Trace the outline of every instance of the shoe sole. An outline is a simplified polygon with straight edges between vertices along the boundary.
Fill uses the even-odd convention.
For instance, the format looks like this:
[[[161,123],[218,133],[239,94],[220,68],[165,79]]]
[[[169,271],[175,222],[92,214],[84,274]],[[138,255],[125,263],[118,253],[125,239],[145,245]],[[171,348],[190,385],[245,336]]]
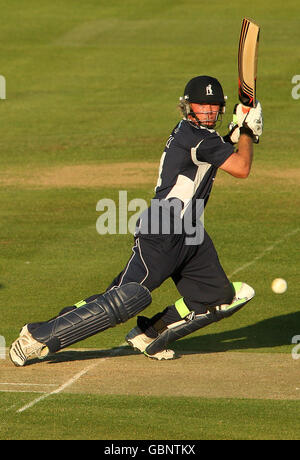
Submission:
[[[133,330],[129,332],[125,338],[125,341],[136,351],[140,351],[138,352],[143,353],[145,350],[148,344],[145,344],[143,340],[139,339],[139,336],[142,335],[142,331],[136,328],[133,329]],[[140,345],[140,348],[138,348],[138,345]]]
[[[125,339],[127,343],[133,350],[138,352],[144,354],[145,357],[156,361],[167,361],[177,359],[180,357],[174,353],[173,357],[171,358],[163,358],[165,357],[158,358],[154,356],[152,356],[148,354],[144,351],[143,352],[139,349],[133,345],[133,343],[129,340],[131,339]]]
[[[17,340],[10,346],[9,351],[9,357],[12,363],[17,367],[23,367],[27,364],[28,360],[35,359],[43,360],[45,358],[50,354],[48,347],[45,346],[43,350],[41,352],[41,356],[36,356],[32,358],[26,358],[22,350],[18,340]],[[14,354],[19,357],[19,359],[23,360],[22,364],[21,364],[13,359],[11,352],[13,350],[14,350]]]
[[[145,353],[142,351],[138,348],[134,346],[132,342],[128,339],[125,339],[128,345],[135,351],[136,351],[140,353]]]
[[[153,356],[150,355],[145,352],[143,353],[145,357],[156,361],[168,361],[178,359],[181,357],[179,356],[174,353],[173,357],[171,358],[163,358],[165,357],[158,358],[153,355]]]
[[[23,352],[21,350],[17,350],[18,352],[18,353],[17,353],[15,349],[17,346],[18,342],[15,342],[15,345],[11,345],[10,349],[9,350],[9,357],[12,363],[17,367],[23,367],[26,363],[26,357],[24,356],[25,358],[23,364],[21,364],[18,362],[17,362],[12,358],[11,353],[11,352],[14,347],[14,352],[18,357],[18,354],[19,352],[20,356]],[[19,358],[22,359],[22,357]]]

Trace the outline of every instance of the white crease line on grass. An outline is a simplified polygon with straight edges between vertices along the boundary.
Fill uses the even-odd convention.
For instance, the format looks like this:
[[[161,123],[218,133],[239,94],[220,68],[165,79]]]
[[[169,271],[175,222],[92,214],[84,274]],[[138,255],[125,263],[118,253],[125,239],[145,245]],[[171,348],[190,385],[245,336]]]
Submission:
[[[243,265],[235,270],[229,275],[227,276],[230,278],[234,275],[248,267],[252,265],[260,259],[262,259],[268,252],[272,252],[275,247],[283,242],[288,238],[293,235],[294,235],[299,232],[300,228],[298,228],[294,230],[285,235],[285,237],[275,242],[275,243],[268,247],[257,256],[251,261]]]
[[[9,392],[14,393],[28,393],[29,391],[29,390],[18,390],[6,389],[4,390],[0,390],[0,393],[8,392],[9,394]],[[46,391],[36,390],[31,390],[30,389],[30,393],[36,393],[40,394],[43,393],[47,393]]]
[[[0,382],[0,385],[4,385],[21,386],[56,386],[56,384],[44,383],[46,384],[29,383],[22,383],[4,382]]]
[[[39,402],[43,400],[52,395],[57,394],[61,392],[66,388],[70,386],[78,380],[81,376],[85,374],[92,368],[96,366],[95,362],[94,364],[89,366],[76,374],[61,386],[49,393],[44,394],[22,407],[15,412],[20,413],[21,413],[28,409],[32,407]]]
[[[20,413],[34,406],[34,405],[52,395],[57,394],[61,392],[66,388],[70,386],[74,383],[79,379],[91,369],[95,367],[99,362],[89,366],[73,376],[72,378],[52,392],[44,394],[41,396],[35,399],[26,405],[17,410],[17,413]],[[276,241],[275,243],[268,247],[257,256],[249,262],[243,265],[232,272],[228,277],[230,278],[234,275],[254,264],[258,260],[262,259],[266,253],[273,251],[274,248],[283,242],[288,238],[293,235],[299,232],[300,228],[296,228],[296,229],[286,234],[284,238]],[[118,347],[111,352],[109,356],[113,356],[127,343],[123,343]],[[102,360],[106,360],[108,358],[102,358]]]
[[[52,395],[61,393],[65,389],[73,384],[89,371],[93,368],[97,366],[100,362],[98,361],[92,364],[76,374],[66,382],[51,392],[46,393],[39,397],[34,399],[34,400],[17,410],[16,413],[21,413],[32,407],[41,401],[47,398]],[[110,357],[114,356],[116,354],[122,349],[124,344],[123,344],[113,350],[109,354]],[[107,357],[103,358],[99,360],[102,361],[110,358]]]

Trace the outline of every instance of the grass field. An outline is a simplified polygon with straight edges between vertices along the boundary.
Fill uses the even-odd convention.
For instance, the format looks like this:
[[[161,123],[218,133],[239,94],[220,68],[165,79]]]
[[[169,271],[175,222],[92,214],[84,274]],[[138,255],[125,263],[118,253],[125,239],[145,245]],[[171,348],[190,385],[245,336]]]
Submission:
[[[292,358],[293,337],[300,336],[299,283],[299,224],[300,135],[298,124],[300,101],[292,98],[292,76],[299,74],[299,4],[290,0],[284,2],[254,0],[247,5],[237,1],[208,3],[176,0],[117,0],[110,3],[100,0],[0,1],[0,74],[6,78],[6,100],[0,100],[1,125],[0,148],[1,161],[0,180],[0,334],[9,346],[24,323],[51,318],[63,307],[95,293],[103,291],[125,264],[131,253],[132,235],[99,235],[96,230],[96,203],[104,197],[118,201],[119,190],[128,190],[128,200],[139,198],[149,201],[153,195],[159,160],[170,131],[178,121],[177,101],[188,79],[200,74],[215,75],[221,82],[228,97],[227,110],[219,133],[225,134],[237,96],[237,47],[241,19],[245,16],[254,18],[261,26],[257,89],[264,113],[264,133],[256,149],[252,173],[247,180],[237,180],[219,171],[205,215],[205,226],[212,237],[225,270],[232,280],[244,280],[255,288],[256,298],[241,312],[175,343],[174,348],[181,356],[179,360],[163,363],[154,362],[132,352],[123,344],[126,333],[135,323],[135,319],[88,339],[46,360],[16,369],[8,359],[0,359],[0,439],[100,439],[105,440],[300,439],[300,360]],[[178,299],[178,292],[169,280],[153,293],[153,302],[145,312],[149,316]],[[286,278],[289,290],[283,295],[275,295],[269,286],[275,277]]]

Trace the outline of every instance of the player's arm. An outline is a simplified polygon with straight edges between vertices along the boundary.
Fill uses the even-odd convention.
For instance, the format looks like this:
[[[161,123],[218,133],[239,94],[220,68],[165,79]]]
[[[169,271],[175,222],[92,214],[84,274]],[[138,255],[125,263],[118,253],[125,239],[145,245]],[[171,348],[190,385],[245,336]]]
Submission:
[[[244,133],[241,133],[239,138],[237,151],[228,157],[225,161],[219,168],[225,171],[235,177],[240,178],[247,178],[250,172],[252,163],[253,155],[253,141],[252,136]]]
[[[258,101],[256,107],[246,111],[244,107],[240,103],[236,108],[236,120],[240,134],[237,146],[237,151],[227,158],[219,168],[238,178],[247,178],[250,172],[253,158],[253,141],[258,142],[258,138],[262,134],[263,124],[261,104]]]

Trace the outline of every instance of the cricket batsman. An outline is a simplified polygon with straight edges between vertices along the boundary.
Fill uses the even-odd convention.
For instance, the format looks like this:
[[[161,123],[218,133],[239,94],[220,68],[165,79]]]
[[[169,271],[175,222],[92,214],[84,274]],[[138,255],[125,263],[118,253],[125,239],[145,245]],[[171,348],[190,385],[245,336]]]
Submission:
[[[19,337],[11,344],[10,357],[15,366],[24,366],[30,359],[45,357],[77,342],[137,316],[137,325],[126,335],[126,340],[134,349],[138,350],[147,357],[159,360],[168,360],[176,357],[174,351],[168,348],[170,343],[215,322],[231,316],[249,302],[255,295],[253,288],[243,282],[230,282],[221,265],[214,244],[202,225],[201,216],[208,201],[217,172],[219,168],[237,178],[246,178],[250,173],[253,155],[253,143],[257,143],[263,129],[262,109],[258,101],[255,107],[247,110],[239,103],[235,109],[234,120],[230,125],[230,132],[222,138],[214,128],[225,112],[226,99],[221,85],[217,79],[210,76],[202,75],[193,78],[188,82],[180,99],[181,119],[169,136],[160,162],[158,179],[154,197],[148,209],[141,214],[137,223],[131,257],[124,268],[103,293],[94,295],[62,310],[58,316],[47,321],[27,324],[21,329]],[[151,302],[151,292],[162,284],[167,278],[172,278],[177,288],[179,295],[177,300],[173,299],[168,306],[151,318],[139,315]]]

